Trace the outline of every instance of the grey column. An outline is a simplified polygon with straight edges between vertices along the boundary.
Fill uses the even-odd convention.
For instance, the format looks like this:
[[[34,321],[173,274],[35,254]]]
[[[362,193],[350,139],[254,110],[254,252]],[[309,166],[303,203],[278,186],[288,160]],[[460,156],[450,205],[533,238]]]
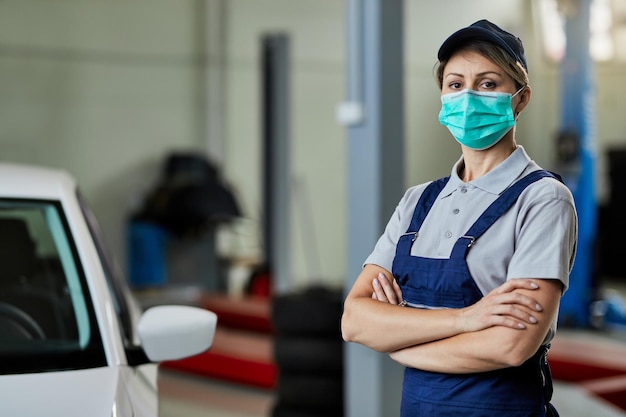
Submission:
[[[347,101],[340,106],[338,116],[347,126],[347,167],[348,205],[347,228],[348,260],[346,290],[350,288],[361,269],[361,265],[376,243],[404,190],[404,157],[403,153],[404,131],[403,87],[403,0],[346,0],[347,32]],[[401,393],[402,368],[383,354],[377,353],[357,344],[345,344],[346,417],[398,416]]]
[[[290,115],[289,108],[290,72],[289,37],[283,33],[266,34],[261,38],[262,56],[262,91],[263,101],[262,108],[264,167],[263,181],[264,221],[264,248],[267,256],[266,260],[272,276],[274,289],[278,294],[287,292],[291,288],[290,200]]]
[[[197,129],[199,137],[198,144],[203,144],[206,151],[206,155],[212,163],[216,164],[219,169],[223,168],[225,162],[226,124],[226,89],[227,73],[226,66],[227,0],[196,0],[194,14],[196,21],[196,38],[198,58],[197,83],[196,91],[197,105]]]

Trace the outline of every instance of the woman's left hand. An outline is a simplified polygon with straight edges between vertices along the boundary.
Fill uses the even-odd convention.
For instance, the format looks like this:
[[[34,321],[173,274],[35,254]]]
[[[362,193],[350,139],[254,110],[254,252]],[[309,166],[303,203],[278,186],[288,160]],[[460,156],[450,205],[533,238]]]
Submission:
[[[399,305],[403,299],[401,290],[395,279],[387,277],[384,273],[379,273],[377,278],[374,279],[372,283],[373,288],[372,299],[389,303],[395,305]]]

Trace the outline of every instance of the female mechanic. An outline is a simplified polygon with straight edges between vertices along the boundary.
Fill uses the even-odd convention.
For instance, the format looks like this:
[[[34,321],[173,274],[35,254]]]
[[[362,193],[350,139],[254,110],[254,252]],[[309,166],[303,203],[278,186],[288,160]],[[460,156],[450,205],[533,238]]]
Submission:
[[[556,176],[540,168],[515,141],[515,123],[532,98],[522,41],[485,19],[453,33],[440,47],[435,74],[440,88],[442,106],[438,119],[461,145],[462,156],[453,167],[450,176],[410,188],[402,198],[346,298],[342,320],[343,339],[358,343],[387,354],[406,367],[400,416],[484,416],[531,417],[559,415],[550,403],[552,385],[547,358],[548,346],[555,333],[559,299],[567,287],[575,252],[577,233],[577,218],[572,195]]]

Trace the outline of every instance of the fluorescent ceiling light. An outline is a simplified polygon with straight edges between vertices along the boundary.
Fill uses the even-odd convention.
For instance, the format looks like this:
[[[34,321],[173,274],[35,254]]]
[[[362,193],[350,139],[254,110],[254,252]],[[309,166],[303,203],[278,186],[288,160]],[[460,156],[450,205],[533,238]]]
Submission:
[[[612,59],[615,55],[614,48],[614,40],[611,31],[613,24],[611,5],[610,0],[594,0],[591,2],[590,15],[590,51],[592,58],[598,61],[607,61]]]
[[[557,0],[537,0],[538,10],[538,16],[540,21],[543,46],[544,52],[551,61],[556,62],[560,62],[565,54],[566,39],[564,27],[565,21],[558,9]]]

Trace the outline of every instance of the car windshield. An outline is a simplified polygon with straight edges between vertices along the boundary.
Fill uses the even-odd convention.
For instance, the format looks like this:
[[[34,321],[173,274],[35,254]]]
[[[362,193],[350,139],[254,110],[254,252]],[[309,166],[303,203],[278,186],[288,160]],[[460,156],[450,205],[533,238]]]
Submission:
[[[91,300],[84,274],[61,204],[54,201],[0,199],[0,374],[15,373],[42,372],[106,366],[106,359]]]

